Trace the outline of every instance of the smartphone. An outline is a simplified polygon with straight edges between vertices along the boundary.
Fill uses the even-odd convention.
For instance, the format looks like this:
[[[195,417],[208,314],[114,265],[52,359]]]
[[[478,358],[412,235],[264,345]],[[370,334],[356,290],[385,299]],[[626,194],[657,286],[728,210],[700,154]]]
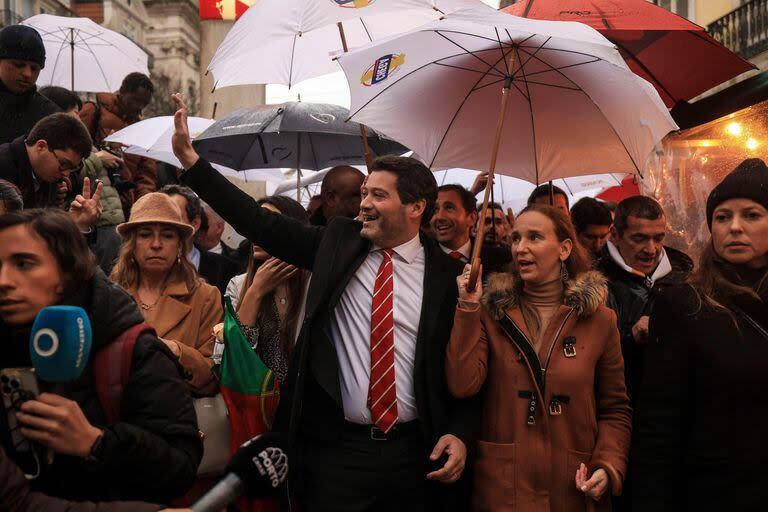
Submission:
[[[39,394],[39,390],[36,377],[33,368],[7,368],[0,370],[0,393],[7,416],[7,424],[11,434],[11,439],[16,451],[20,453],[32,451],[32,443],[22,435],[16,417],[16,413],[25,401],[36,399]]]

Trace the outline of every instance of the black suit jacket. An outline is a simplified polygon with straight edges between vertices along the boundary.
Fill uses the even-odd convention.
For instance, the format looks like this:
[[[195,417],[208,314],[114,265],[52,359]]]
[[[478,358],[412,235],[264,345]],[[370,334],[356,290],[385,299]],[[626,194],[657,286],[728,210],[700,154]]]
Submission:
[[[226,291],[229,281],[240,272],[240,268],[237,263],[224,256],[208,251],[201,251],[198,273],[205,281],[219,289],[223,298]]]
[[[226,180],[201,158],[181,179],[194,190],[237,231],[277,258],[313,272],[307,297],[306,312],[287,380],[283,387],[276,428],[301,439],[332,439],[339,434],[344,420],[338,374],[339,368],[335,347],[328,334],[331,315],[348,283],[369,252],[370,242],[360,236],[361,223],[348,218],[335,218],[325,227],[304,225],[297,221],[258,207],[253,199]],[[464,440],[468,447],[475,431],[476,401],[457,400],[448,393],[444,371],[445,349],[451,333],[457,295],[455,278],[464,266],[442,252],[436,242],[422,236],[425,252],[425,272],[422,310],[417,338],[413,380],[418,412],[426,442],[431,446],[440,436],[450,433]]]

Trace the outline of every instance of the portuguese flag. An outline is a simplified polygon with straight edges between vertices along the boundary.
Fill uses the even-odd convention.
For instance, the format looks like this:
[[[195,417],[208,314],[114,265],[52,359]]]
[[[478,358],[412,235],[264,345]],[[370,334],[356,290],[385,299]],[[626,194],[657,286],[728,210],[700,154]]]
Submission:
[[[224,328],[225,347],[223,352],[220,373],[220,389],[228,408],[231,433],[230,449],[233,453],[246,441],[257,435],[268,432],[271,428],[279,398],[279,384],[273,373],[263,362],[256,352],[252,349],[237,320],[229,298],[227,298],[225,311]]]

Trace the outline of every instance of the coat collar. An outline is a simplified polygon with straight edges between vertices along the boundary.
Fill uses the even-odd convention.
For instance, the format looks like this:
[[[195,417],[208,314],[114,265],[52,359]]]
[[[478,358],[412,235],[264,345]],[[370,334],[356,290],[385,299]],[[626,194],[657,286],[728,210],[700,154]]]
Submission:
[[[604,276],[596,271],[587,271],[568,281],[565,287],[564,296],[564,305],[573,308],[579,317],[586,317],[594,313],[606,300],[608,291],[607,282]],[[511,273],[497,273],[490,276],[482,300],[483,305],[496,320],[500,319],[512,308],[518,306],[520,301],[521,283],[518,277]]]

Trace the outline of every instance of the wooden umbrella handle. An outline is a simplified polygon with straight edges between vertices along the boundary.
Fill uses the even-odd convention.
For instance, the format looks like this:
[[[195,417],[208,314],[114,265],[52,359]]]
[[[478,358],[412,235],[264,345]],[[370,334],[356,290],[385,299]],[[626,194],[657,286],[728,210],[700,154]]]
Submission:
[[[474,291],[476,286],[481,262],[480,255],[485,233],[485,221],[490,195],[491,187],[493,186],[495,169],[506,112],[507,105],[512,79],[510,75],[505,82],[502,93],[501,105],[497,122],[496,129],[488,175],[488,180],[485,191],[475,242],[472,253],[470,274],[467,283],[467,291]]]

